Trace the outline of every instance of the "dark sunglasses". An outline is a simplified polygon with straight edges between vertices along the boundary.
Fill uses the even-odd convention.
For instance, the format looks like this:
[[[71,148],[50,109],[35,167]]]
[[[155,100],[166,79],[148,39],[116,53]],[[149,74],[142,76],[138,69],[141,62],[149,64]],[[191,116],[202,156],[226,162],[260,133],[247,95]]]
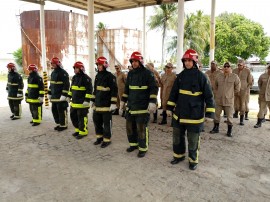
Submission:
[[[230,68],[230,66],[226,65],[225,64],[224,68]]]

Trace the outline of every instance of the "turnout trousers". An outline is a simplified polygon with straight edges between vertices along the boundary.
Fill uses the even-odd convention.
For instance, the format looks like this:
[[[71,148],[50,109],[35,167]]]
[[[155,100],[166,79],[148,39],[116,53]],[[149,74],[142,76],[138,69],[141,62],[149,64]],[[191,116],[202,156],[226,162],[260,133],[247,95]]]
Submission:
[[[96,136],[97,139],[103,139],[103,142],[110,142],[110,141],[112,134],[112,112],[98,112],[94,111],[93,114],[93,120],[95,128]]]
[[[173,149],[174,155],[172,155],[176,158],[180,158],[185,157],[186,147],[185,139],[186,131],[187,131],[188,149],[189,162],[192,163],[198,163],[199,154],[200,144],[200,133],[190,132],[188,131],[185,125],[180,125],[180,127],[173,127]]]
[[[29,105],[30,111],[32,115],[32,119],[33,123],[41,123],[42,117],[42,104],[40,103],[36,104],[35,102],[35,104],[29,103]]]
[[[144,151],[144,152],[148,151],[149,139],[149,130],[148,125],[150,117],[150,115],[148,114],[131,115],[128,113],[127,112],[126,119],[126,130],[128,139],[130,146],[138,146],[139,150],[140,151]]]
[[[52,102],[52,108],[51,108],[55,123],[61,127],[67,127],[68,125],[67,109],[68,105],[67,102]]]
[[[21,108],[21,100],[13,100],[9,99],[9,106],[11,111],[15,118],[20,118],[21,116],[22,109]]]
[[[80,136],[88,135],[88,108],[75,108],[71,107],[70,110],[70,116],[72,123],[75,128],[75,132],[78,132]]]

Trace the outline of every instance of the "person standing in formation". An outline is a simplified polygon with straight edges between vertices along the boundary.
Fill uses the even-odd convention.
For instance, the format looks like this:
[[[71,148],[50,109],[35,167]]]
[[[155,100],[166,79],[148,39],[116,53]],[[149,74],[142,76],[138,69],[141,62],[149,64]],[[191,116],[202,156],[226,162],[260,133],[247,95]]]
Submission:
[[[176,74],[174,73],[173,72],[173,68],[174,68],[172,63],[167,63],[165,66],[165,72],[162,76],[161,78],[162,92],[163,90],[162,94],[163,94],[161,102],[162,103],[161,105],[163,110],[162,115],[162,121],[158,124],[161,125],[167,124],[167,112],[166,114],[167,106],[167,102],[169,98],[170,93],[173,86],[174,82],[176,78]]]
[[[173,128],[173,158],[170,164],[176,164],[184,160],[186,147],[185,140],[186,130],[187,132],[189,164],[189,169],[193,170],[197,169],[200,144],[200,132],[202,131],[204,123],[204,117],[212,118],[215,111],[214,105],[213,94],[208,80],[204,73],[201,72],[198,68],[198,55],[196,51],[192,49],[188,49],[183,55],[182,59],[184,70],[178,74],[171,91],[167,104],[167,113],[169,114],[173,111],[173,118],[172,122]]]
[[[236,93],[235,95],[234,108],[235,112],[233,116],[233,118],[238,118],[238,114],[240,110],[240,125],[243,126],[244,124],[244,117],[246,105],[246,101],[248,93],[252,84],[252,77],[249,69],[245,68],[244,67],[245,63],[244,60],[240,59],[239,61],[238,59],[238,68],[234,69],[232,72],[237,75],[240,79],[241,83],[241,87],[240,92]]]
[[[68,128],[68,121],[67,112],[68,104],[67,99],[70,86],[69,77],[68,73],[64,70],[60,61],[59,58],[55,57],[51,59],[51,67],[53,70],[51,74],[50,87],[49,85],[48,93],[48,97],[52,104],[51,108],[54,120],[57,125],[57,126],[53,128],[58,131],[62,131]]]
[[[107,71],[108,66],[109,68],[108,62],[106,58],[102,56],[102,57],[97,58],[96,63],[98,72],[95,78],[94,87],[93,98],[90,100],[93,101],[93,118],[97,140],[94,143],[95,146],[101,144],[101,148],[104,148],[111,144],[112,128],[112,114],[117,108],[116,104],[117,100],[117,85],[115,76],[111,72]]]
[[[42,118],[42,108],[45,90],[44,92],[44,85],[43,80],[39,75],[37,66],[34,64],[30,64],[28,67],[29,74],[28,81],[28,86],[27,90],[25,94],[25,99],[28,104],[29,102],[30,111],[32,115],[32,121],[29,122],[33,125],[31,126],[36,126],[40,125]]]
[[[120,111],[122,111],[124,107],[125,103],[127,103],[126,114],[126,127],[127,135],[130,147],[125,151],[130,152],[139,149],[138,157],[140,158],[145,156],[145,155],[148,150],[149,140],[149,130],[148,128],[150,113],[154,113],[156,111],[156,107],[158,88],[156,84],[154,76],[151,71],[144,67],[144,62],[143,57],[140,52],[132,52],[130,59],[130,63],[132,64],[133,70],[128,73],[127,80],[125,87],[125,91],[122,97],[122,100],[120,104]]]
[[[73,67],[75,75],[72,78],[70,89],[69,91],[67,99],[69,103],[71,100],[70,107],[70,116],[72,123],[75,128],[75,133],[71,134],[77,139],[81,139],[87,136],[88,134],[88,114],[90,106],[90,100],[92,97],[92,93],[93,89],[92,85],[92,81],[91,79],[85,72],[84,64],[82,62],[78,61],[74,63]]]
[[[210,70],[207,70],[205,73],[208,77],[210,80],[211,87],[214,95],[214,99],[216,96],[216,92],[214,88],[216,77],[220,74],[222,74],[222,71],[219,70],[217,66],[217,62],[216,61],[212,61],[211,64]]]
[[[219,133],[219,132],[220,115],[223,109],[227,116],[227,124],[228,128],[227,132],[227,136],[232,137],[233,118],[234,104],[234,95],[238,93],[240,91],[240,87],[241,85],[239,77],[235,74],[231,72],[231,66],[229,62],[225,62],[223,68],[223,74],[219,74],[216,79],[214,87],[215,91],[217,92],[215,100],[216,104],[214,123],[214,126],[210,133]]]
[[[124,92],[124,89],[126,81],[126,75],[125,73],[121,71],[121,66],[119,65],[115,65],[115,71],[116,71],[115,73],[118,90],[117,103],[117,108],[113,114],[119,114],[120,103],[122,96]],[[121,114],[123,118],[125,115],[125,109],[124,109],[122,114]]]
[[[270,111],[270,65],[268,65],[267,68],[267,72],[262,74],[259,78],[258,82],[259,90],[259,95],[258,99],[259,107],[259,112],[257,116],[258,117],[256,125],[255,124],[254,128],[258,128],[261,127],[262,122],[265,116],[265,111],[267,111],[267,106]]]
[[[20,74],[17,72],[16,67],[14,63],[9,63],[7,64],[8,74],[8,80],[6,88],[8,95],[7,99],[8,99],[10,109],[12,113],[11,117],[10,115],[11,120],[16,120],[21,118],[21,112],[22,114],[21,106],[21,102],[23,99],[23,91],[24,85],[23,80]]]

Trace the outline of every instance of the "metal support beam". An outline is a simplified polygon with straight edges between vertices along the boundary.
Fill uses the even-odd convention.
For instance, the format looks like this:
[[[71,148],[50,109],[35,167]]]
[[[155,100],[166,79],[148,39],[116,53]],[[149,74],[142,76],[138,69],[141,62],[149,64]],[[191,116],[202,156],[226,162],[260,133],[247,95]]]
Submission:
[[[177,41],[177,62],[176,73],[180,73],[183,69],[183,65],[181,59],[183,54],[184,38],[184,0],[178,0],[178,21],[177,36],[178,34]]]
[[[209,64],[209,68],[211,65],[211,61],[213,61],[215,57],[214,58],[215,48],[215,12],[216,4],[216,0],[212,0],[211,11],[211,16],[210,33],[210,53]]]
[[[88,51],[89,63],[87,69],[86,67],[86,72],[88,73],[92,80],[93,81],[94,81],[95,75],[95,53],[94,42],[95,44],[94,35],[94,2],[92,1],[88,1]]]
[[[41,2],[40,7],[40,35],[41,43],[40,41],[41,45],[41,63],[43,72],[46,71],[47,71],[46,54],[46,50],[45,33],[45,21],[44,14],[45,16],[44,11],[44,3],[45,5],[44,1],[43,4]]]

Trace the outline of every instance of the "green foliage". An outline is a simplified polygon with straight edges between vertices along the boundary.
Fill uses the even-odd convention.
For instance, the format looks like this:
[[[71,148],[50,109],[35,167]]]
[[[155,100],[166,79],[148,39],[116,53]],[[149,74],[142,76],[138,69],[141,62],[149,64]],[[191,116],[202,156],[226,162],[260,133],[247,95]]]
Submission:
[[[22,48],[20,48],[18,49],[12,53],[16,63],[21,67],[22,67]]]
[[[97,30],[99,31],[107,29],[107,25],[103,24],[105,23],[99,22],[96,27]]]
[[[216,38],[215,59],[221,64],[228,60],[233,63],[237,62],[238,58],[247,59],[253,56],[256,56],[260,58],[260,60],[264,60],[267,55],[268,55],[270,46],[270,37],[265,35],[263,27],[258,23],[252,21],[246,18],[242,15],[234,13],[223,13],[216,18]]]

